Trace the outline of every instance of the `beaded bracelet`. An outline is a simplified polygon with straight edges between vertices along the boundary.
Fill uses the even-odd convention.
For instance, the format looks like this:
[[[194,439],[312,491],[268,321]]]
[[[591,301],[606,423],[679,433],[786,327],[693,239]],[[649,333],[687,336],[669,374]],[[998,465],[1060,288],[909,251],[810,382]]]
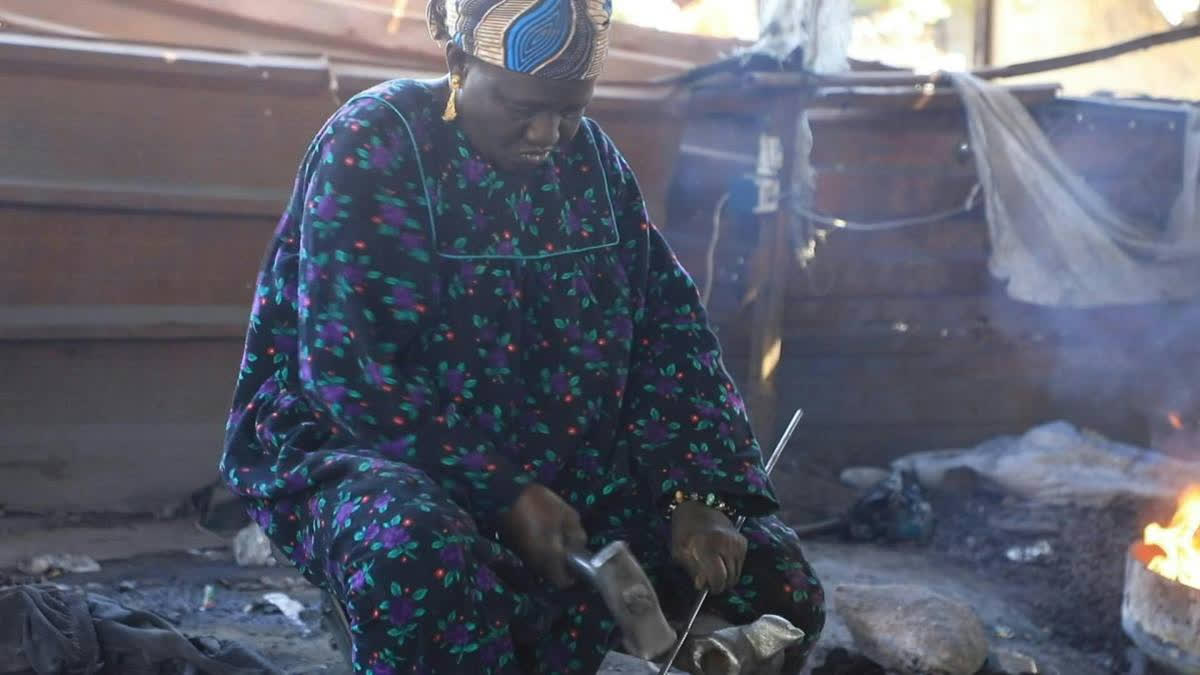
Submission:
[[[667,507],[666,515],[669,520],[677,507],[686,502],[699,502],[705,506],[719,511],[732,520],[736,518],[736,511],[722,499],[713,493],[701,494],[696,492],[686,493],[678,489],[674,494],[672,500]]]

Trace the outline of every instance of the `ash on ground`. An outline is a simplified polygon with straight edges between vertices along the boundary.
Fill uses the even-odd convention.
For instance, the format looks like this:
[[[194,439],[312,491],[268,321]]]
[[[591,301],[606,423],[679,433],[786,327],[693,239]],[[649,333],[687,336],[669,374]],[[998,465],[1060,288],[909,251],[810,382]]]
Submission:
[[[1131,542],[1140,535],[1143,522],[1136,505],[1121,504],[1102,509],[1040,506],[979,492],[963,497],[934,495],[932,500],[940,521],[932,543],[932,550],[954,562],[1004,582],[1012,590],[1013,598],[1030,607],[1032,616],[1054,639],[1079,650],[1108,656],[1119,666],[1129,644],[1121,629],[1121,608],[1126,552]]]

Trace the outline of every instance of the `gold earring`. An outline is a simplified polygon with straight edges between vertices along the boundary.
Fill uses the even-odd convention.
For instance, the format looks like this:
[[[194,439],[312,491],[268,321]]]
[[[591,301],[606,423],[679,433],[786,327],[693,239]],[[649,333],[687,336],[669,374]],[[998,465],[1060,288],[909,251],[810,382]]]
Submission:
[[[452,122],[457,118],[458,114],[456,101],[458,92],[461,88],[461,76],[457,74],[453,74],[450,79],[450,92],[442,119],[447,122]]]

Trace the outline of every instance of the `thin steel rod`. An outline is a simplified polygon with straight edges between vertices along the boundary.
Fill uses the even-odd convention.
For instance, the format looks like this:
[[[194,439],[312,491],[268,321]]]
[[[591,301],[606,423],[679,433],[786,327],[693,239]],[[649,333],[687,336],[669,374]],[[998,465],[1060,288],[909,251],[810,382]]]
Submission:
[[[705,589],[696,600],[684,629],[678,638],[667,661],[665,661],[658,675],[667,675],[673,666],[703,606],[709,595],[709,590]],[[799,424],[803,416],[803,409],[797,409],[768,460],[765,466],[765,472],[769,476],[777,463],[783,451]],[[739,516],[734,525],[739,532],[746,522],[746,516]]]

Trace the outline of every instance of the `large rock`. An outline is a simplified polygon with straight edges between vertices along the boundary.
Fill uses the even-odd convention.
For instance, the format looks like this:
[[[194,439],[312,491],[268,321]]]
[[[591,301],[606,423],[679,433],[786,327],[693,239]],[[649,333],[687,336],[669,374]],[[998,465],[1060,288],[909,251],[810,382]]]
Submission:
[[[848,627],[858,648],[864,655],[887,669],[910,675],[973,675],[980,670],[988,658],[989,646],[983,624],[970,607],[920,587],[899,585],[844,585],[835,588],[834,595],[836,610]]]

